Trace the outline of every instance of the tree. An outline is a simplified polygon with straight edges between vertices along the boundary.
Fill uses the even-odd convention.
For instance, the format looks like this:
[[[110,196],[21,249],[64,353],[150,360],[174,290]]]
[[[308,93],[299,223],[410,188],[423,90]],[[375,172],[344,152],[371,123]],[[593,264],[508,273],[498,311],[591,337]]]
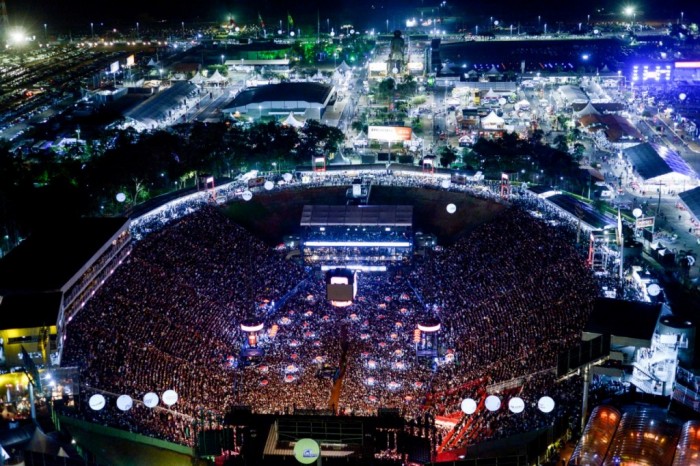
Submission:
[[[453,147],[449,146],[445,146],[441,149],[440,156],[440,164],[444,167],[448,167],[456,161],[457,157],[456,151]]]

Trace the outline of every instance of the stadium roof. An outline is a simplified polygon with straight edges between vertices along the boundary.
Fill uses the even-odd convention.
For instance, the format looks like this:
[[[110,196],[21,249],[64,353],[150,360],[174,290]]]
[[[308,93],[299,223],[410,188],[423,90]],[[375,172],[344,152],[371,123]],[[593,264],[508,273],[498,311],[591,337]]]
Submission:
[[[374,205],[361,205],[357,206],[339,205],[305,205],[302,213],[301,226],[399,226],[412,227],[413,206]]]
[[[40,231],[32,235],[0,260],[0,295],[31,292],[51,292],[58,291],[113,237],[127,225],[128,218],[84,218],[68,222],[60,227]]]
[[[148,126],[154,124],[159,120],[163,120],[168,116],[168,112],[177,106],[189,96],[198,90],[197,86],[189,82],[183,81],[179,82],[174,82],[172,86],[156,94],[127,112],[124,117],[131,119]]]
[[[265,102],[296,101],[301,101],[313,103],[325,104],[333,89],[333,86],[327,84],[311,82],[286,82],[284,83],[265,85],[246,89],[242,91],[230,102],[224,107],[229,108],[240,107],[251,104],[257,104]]]
[[[605,298],[597,298],[594,303],[594,307],[588,322],[584,328],[584,332],[603,335],[608,335],[643,340],[651,340],[661,311],[661,303],[652,304],[644,302]]]
[[[644,180],[648,180],[671,173],[677,173],[692,178],[697,176],[693,170],[682,158],[678,153],[662,145],[648,143],[644,143],[623,150],[623,152],[629,159],[635,170]]]
[[[695,188],[679,193],[679,196],[681,200],[695,217],[696,218],[700,218],[700,186]]]
[[[3,297],[0,301],[0,330],[31,328],[56,325],[61,299],[61,292],[50,292],[48,293],[35,293],[11,295]]]

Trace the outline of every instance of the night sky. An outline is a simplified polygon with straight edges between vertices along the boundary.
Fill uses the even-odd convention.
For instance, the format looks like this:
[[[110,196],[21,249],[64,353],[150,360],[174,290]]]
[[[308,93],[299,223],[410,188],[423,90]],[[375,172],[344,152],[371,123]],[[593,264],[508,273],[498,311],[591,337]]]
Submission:
[[[331,23],[352,22],[359,28],[379,28],[388,19],[398,27],[408,15],[414,15],[417,7],[435,7],[439,4],[438,0],[408,0],[404,1],[370,0],[299,0],[295,2],[287,0],[228,0],[200,0],[195,2],[178,0],[88,0],[6,0],[11,22],[41,29],[44,23],[60,28],[72,27],[78,34],[80,28],[89,29],[89,22],[101,23],[110,27],[128,26],[137,21],[144,25],[157,20],[168,20],[178,24],[182,21],[190,22],[222,20],[231,14],[246,21],[255,21],[259,12],[267,24],[277,24],[289,11],[298,26],[305,24],[315,27],[317,10],[323,22],[328,17]],[[625,5],[634,5],[639,13],[637,17],[642,20],[663,18],[674,21],[683,10],[686,21],[700,20],[700,7],[698,2],[690,0],[641,1],[629,0],[601,0],[572,2],[563,0],[534,0],[525,2],[521,0],[482,1],[464,0],[447,0],[452,16],[459,16],[475,23],[490,16],[501,16],[503,21],[527,23],[540,15],[552,25],[555,20],[565,19],[577,22],[590,14],[595,18],[597,9],[603,8],[603,11],[619,13]]]

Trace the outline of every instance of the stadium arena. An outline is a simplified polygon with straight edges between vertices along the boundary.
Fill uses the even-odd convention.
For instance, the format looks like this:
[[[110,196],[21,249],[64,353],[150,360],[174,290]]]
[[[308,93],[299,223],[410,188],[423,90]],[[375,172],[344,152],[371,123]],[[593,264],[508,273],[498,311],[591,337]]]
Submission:
[[[128,256],[66,326],[61,366],[80,366],[81,399],[77,411],[64,414],[191,448],[194,454],[242,464],[245,458],[267,463],[294,464],[292,448],[303,436],[318,440],[323,460],[359,463],[446,461],[510,445],[515,453],[535,433],[555,427],[561,431],[580,423],[581,381],[576,377],[556,379],[557,354],[579,343],[581,332],[599,290],[580,250],[575,247],[575,225],[531,215],[534,200],[502,201],[495,188],[450,187],[424,175],[376,179],[368,207],[387,211],[370,220],[348,213],[340,223],[330,215],[319,225],[318,205],[338,211],[351,176],[320,174],[308,184],[292,182],[273,190],[255,187],[253,201],[243,201],[238,190],[231,202],[186,209],[165,225],[134,226],[132,234],[139,239]],[[327,294],[340,284],[355,288],[340,307]],[[437,234],[439,247],[420,247],[411,237],[418,232]],[[173,389],[176,397],[150,408],[146,399]],[[302,245],[296,251],[280,244],[284,235],[300,235]],[[90,409],[89,400],[96,393],[107,400],[103,409]],[[117,398],[126,394],[134,401],[127,411],[118,406]],[[543,396],[554,400],[554,409],[537,409]],[[315,206],[317,216],[310,218],[303,206]],[[464,399],[475,400],[474,410],[465,409]],[[445,211],[447,203],[456,204],[456,214]],[[406,223],[406,206],[411,204],[411,222]],[[308,250],[314,246],[323,249],[326,256]],[[381,263],[381,271],[361,267]]]

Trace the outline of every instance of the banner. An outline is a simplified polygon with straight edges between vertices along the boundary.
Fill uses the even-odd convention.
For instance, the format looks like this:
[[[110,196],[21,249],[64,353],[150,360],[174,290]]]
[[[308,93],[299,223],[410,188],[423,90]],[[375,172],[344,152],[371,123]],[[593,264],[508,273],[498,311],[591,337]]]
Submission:
[[[368,126],[368,139],[393,142],[396,141],[406,141],[411,140],[412,132],[411,127],[391,126]]]
[[[641,228],[654,227],[655,221],[655,217],[639,217],[641,218],[636,219],[636,228]]]
[[[117,60],[110,65],[110,72],[112,73],[116,73],[118,70],[119,72],[119,63]]]

